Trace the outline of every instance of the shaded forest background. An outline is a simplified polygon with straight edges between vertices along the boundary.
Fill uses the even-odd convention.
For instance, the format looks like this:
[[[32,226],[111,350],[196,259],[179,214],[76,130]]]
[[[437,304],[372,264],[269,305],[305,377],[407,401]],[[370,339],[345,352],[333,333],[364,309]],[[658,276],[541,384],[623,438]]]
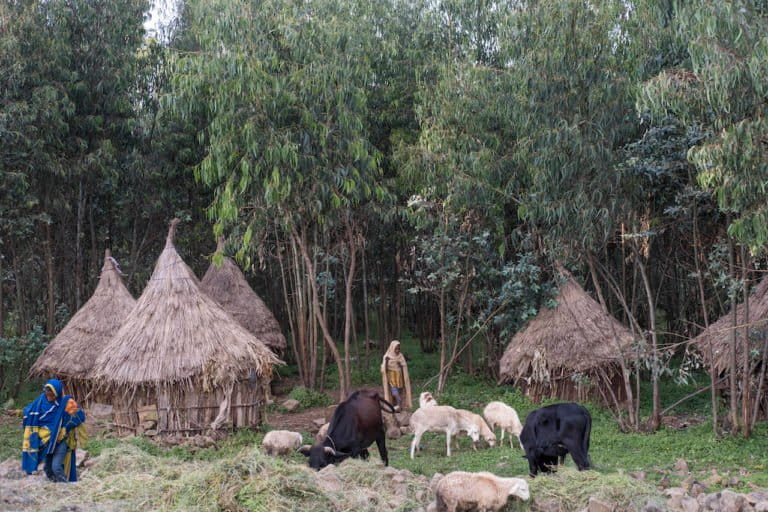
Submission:
[[[16,396],[37,353],[89,297],[96,284],[105,248],[111,248],[135,297],[141,293],[163,244],[169,219],[182,218],[176,248],[198,276],[217,258],[216,239],[222,235],[255,289],[276,314],[290,343],[286,355],[307,387],[321,387],[328,365],[336,368],[342,393],[351,387],[353,370],[376,365],[381,348],[407,330],[420,340],[422,351],[440,351],[439,390],[452,369],[498,378],[498,361],[509,338],[550,301],[556,288],[555,263],[567,265],[601,304],[634,332],[638,342],[626,374],[652,382],[654,412],[649,424],[659,426],[658,379],[686,377],[702,363],[685,343],[744,299],[764,275],[768,220],[768,5],[765,1],[638,1],[342,0],[187,0],[179,4],[179,15],[160,37],[148,37],[143,27],[150,5],[141,0],[2,0],[0,14],[0,396]],[[749,436],[764,386],[767,335],[740,328],[755,321],[734,317],[732,363],[726,372],[729,395],[722,423]]]

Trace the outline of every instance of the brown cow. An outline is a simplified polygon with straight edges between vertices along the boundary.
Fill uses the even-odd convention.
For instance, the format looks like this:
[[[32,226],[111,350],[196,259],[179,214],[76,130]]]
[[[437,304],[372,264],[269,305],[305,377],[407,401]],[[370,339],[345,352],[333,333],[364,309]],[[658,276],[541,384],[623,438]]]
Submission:
[[[330,422],[327,435],[323,441],[312,446],[304,445],[298,450],[309,458],[309,466],[315,469],[321,469],[329,464],[341,462],[348,457],[367,459],[369,455],[367,448],[375,441],[384,466],[388,465],[388,456],[385,444],[385,431],[381,412],[383,404],[387,406],[386,412],[394,413],[394,407],[374,391],[360,390],[354,392],[343,402],[337,406]]]

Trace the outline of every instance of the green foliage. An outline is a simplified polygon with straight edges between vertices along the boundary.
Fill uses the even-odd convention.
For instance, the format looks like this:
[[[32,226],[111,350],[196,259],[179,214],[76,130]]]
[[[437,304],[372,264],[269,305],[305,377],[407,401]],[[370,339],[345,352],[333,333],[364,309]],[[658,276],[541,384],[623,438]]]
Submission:
[[[687,42],[688,61],[684,69],[667,69],[646,83],[638,100],[639,107],[658,116],[671,113],[690,125],[700,125],[710,136],[689,152],[689,158],[696,167],[700,184],[713,192],[721,209],[738,213],[728,230],[730,234],[750,247],[753,253],[761,252],[768,240],[765,181],[768,174],[763,137],[765,130],[765,84],[768,77],[768,47],[764,35],[768,29],[768,19],[761,4],[749,1],[739,1],[726,3],[695,2],[676,5],[675,27],[681,39]]]
[[[288,398],[297,400],[299,403],[299,410],[317,407],[324,407],[332,404],[333,400],[327,395],[323,393],[309,389],[303,386],[297,386],[290,391]]]
[[[19,399],[17,395],[20,390],[30,368],[47,344],[49,337],[43,334],[42,326],[36,325],[26,335],[9,337],[0,337],[0,402],[10,397]]]

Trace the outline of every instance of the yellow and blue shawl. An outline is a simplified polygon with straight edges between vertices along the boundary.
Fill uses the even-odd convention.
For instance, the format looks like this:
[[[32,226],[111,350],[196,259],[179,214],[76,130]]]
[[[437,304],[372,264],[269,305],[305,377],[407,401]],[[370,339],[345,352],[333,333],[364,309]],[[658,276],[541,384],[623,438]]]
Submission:
[[[63,384],[58,379],[50,379],[44,387],[52,390],[56,397],[53,402],[49,402],[44,392],[36,399],[24,408],[23,421],[22,469],[29,475],[38,468],[40,462],[44,461],[46,456],[53,453],[57,445],[61,442],[67,442],[68,450],[64,462],[64,469],[69,481],[76,481],[77,477],[75,456],[78,440],[84,441],[84,429],[82,424],[85,420],[85,414],[69,395],[63,395]]]

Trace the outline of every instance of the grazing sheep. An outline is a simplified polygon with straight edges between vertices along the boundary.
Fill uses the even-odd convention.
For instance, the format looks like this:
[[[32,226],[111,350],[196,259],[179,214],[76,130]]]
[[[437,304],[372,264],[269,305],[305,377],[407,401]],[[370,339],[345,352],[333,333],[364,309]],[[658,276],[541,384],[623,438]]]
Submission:
[[[302,438],[301,433],[284,430],[275,430],[267,433],[262,442],[262,446],[265,452],[270,455],[287,455],[296,450],[302,445]]]
[[[489,426],[494,432],[497,426],[501,427],[500,446],[502,445],[505,431],[509,433],[510,448],[513,447],[512,435],[516,436],[520,444],[520,448],[524,450],[520,437],[523,427],[515,410],[502,402],[496,401],[489,403],[484,409],[483,414]]]
[[[496,442],[496,435],[489,427],[483,417],[470,411],[458,409],[457,412],[463,419],[465,424],[474,425],[483,440],[487,442],[490,447],[494,447]],[[477,444],[476,440],[473,440],[473,449],[477,452]],[[470,435],[467,430],[462,429],[461,431]],[[456,441],[458,447],[458,438],[457,436]]]
[[[419,407],[422,408],[431,406],[438,405],[436,400],[430,392],[426,391],[420,394],[419,401]]]
[[[328,422],[321,426],[318,432],[316,433],[315,438],[316,442],[320,443],[324,441],[327,434],[330,423]]]
[[[436,503],[438,512],[461,512],[465,511],[494,512],[500,511],[506,506],[509,496],[515,496],[523,500],[528,500],[530,496],[528,484],[523,478],[503,478],[488,472],[469,473],[469,472],[456,471],[448,474],[437,482],[435,486]]]
[[[451,436],[457,434],[461,431],[465,431],[472,439],[475,443],[479,438],[479,432],[478,428],[473,421],[469,421],[458,413],[454,407],[436,405],[417,409],[410,418],[410,425],[414,433],[414,437],[411,444],[410,455],[413,460],[416,447],[419,443],[424,432],[446,432],[447,457],[451,455]]]

